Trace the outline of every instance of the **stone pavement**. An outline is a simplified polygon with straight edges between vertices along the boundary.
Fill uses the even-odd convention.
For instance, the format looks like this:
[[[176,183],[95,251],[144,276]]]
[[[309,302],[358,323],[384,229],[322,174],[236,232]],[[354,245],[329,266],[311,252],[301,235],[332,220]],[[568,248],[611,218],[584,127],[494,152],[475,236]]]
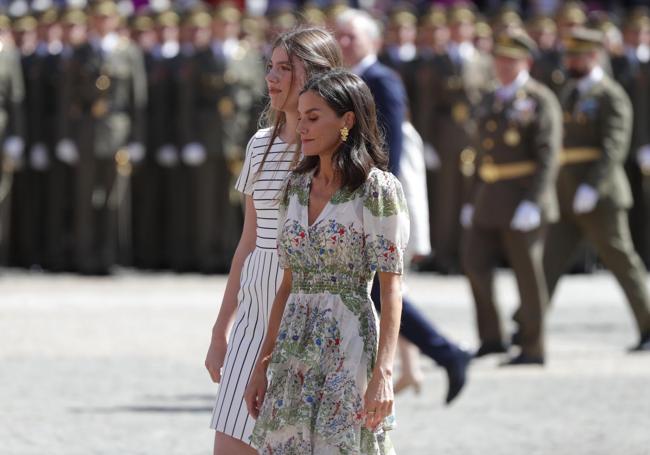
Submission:
[[[123,272],[113,278],[95,279],[64,275],[29,274],[4,269],[0,275],[0,455],[198,455],[211,453],[212,431],[207,428],[215,389],[203,367],[203,360],[225,282],[224,277],[157,275]],[[442,406],[446,384],[443,372],[423,357],[426,381],[419,397],[410,390],[397,398],[398,429],[392,435],[398,455],[650,455],[650,354],[627,355],[623,349],[637,341],[631,316],[619,288],[608,273],[594,275],[566,277],[560,286],[548,324],[548,363],[545,368],[523,367],[515,369],[498,368],[498,359],[483,359],[472,364],[468,387],[450,408]],[[472,348],[476,343],[469,290],[464,278],[420,274],[409,277],[409,290],[414,301],[433,319],[442,331]],[[516,302],[515,286],[510,273],[500,273],[497,286],[504,315],[510,315]]]

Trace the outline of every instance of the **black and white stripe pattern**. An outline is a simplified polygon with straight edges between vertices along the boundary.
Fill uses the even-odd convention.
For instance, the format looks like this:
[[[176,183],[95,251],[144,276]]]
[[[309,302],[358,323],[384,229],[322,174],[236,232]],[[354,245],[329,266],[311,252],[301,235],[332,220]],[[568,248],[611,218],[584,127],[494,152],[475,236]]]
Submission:
[[[271,306],[282,277],[282,271],[279,266],[276,250],[276,242],[279,193],[290,170],[294,155],[293,148],[288,150],[287,144],[277,138],[271,148],[261,171],[259,167],[270,140],[271,130],[265,129],[257,132],[248,144],[243,170],[236,184],[236,189],[253,197],[257,216],[257,233],[256,248],[246,259],[241,272],[237,314],[230,336],[219,389],[210,427],[248,443],[255,423],[247,411],[243,396],[265,335]]]

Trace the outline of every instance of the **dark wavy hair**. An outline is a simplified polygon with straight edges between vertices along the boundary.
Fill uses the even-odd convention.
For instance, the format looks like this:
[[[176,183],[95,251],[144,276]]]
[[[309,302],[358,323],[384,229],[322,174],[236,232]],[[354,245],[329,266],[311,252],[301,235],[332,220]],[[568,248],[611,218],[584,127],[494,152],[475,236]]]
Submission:
[[[383,137],[378,127],[375,103],[371,91],[362,79],[351,72],[339,69],[335,69],[315,76],[306,83],[301,93],[312,91],[324,100],[334,111],[339,118],[348,112],[353,112],[355,116],[355,122],[346,141],[341,143],[334,153],[332,160],[335,173],[341,178],[341,187],[353,191],[360,187],[366,180],[370,171],[374,167],[386,171],[388,167],[388,156],[385,149]],[[318,168],[319,164],[319,156],[308,156],[303,158],[295,169],[295,173],[306,173]]]

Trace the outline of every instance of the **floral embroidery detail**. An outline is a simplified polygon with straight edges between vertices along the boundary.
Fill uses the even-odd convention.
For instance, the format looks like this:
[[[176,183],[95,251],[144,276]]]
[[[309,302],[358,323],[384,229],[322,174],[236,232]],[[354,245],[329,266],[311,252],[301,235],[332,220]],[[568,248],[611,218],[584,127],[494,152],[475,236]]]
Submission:
[[[362,415],[363,396],[375,363],[378,340],[378,319],[369,296],[369,287],[376,271],[401,272],[403,251],[408,239],[408,218],[399,182],[389,173],[373,170],[365,184],[353,192],[340,190],[330,202],[338,206],[312,226],[306,226],[310,176],[294,175],[289,177],[279,221],[278,244],[279,259],[292,271],[292,292],[287,301],[270,364],[268,390],[250,442],[263,453],[276,454],[312,453],[324,448],[340,454],[371,455],[394,453],[387,434],[367,431],[363,428]],[[395,419],[391,415],[382,426],[385,431],[392,428]],[[379,195],[370,202],[371,189]]]

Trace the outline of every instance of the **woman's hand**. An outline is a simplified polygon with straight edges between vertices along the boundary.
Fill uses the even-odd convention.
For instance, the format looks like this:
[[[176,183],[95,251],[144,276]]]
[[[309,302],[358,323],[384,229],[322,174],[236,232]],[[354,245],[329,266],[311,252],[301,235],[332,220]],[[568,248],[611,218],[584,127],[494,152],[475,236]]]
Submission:
[[[257,364],[254,369],[251,375],[251,378],[244,394],[244,398],[249,413],[253,418],[257,419],[264,400],[267,388],[266,368],[263,365]]]
[[[365,425],[367,429],[374,431],[386,416],[391,415],[393,408],[394,396],[392,382],[392,375],[377,368],[372,376],[367,388],[364,399],[364,405]]]
[[[221,370],[223,366],[227,348],[227,341],[224,339],[217,339],[213,336],[205,360],[205,366],[208,371],[213,382],[220,383],[221,379]]]

